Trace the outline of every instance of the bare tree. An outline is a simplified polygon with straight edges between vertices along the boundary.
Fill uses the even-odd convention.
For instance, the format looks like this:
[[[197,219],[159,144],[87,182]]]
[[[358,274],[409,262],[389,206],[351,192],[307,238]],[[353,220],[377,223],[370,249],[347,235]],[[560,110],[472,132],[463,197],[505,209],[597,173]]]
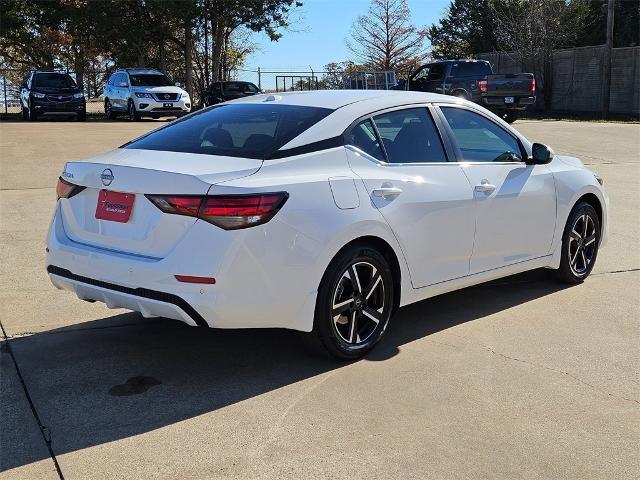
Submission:
[[[411,15],[407,0],[373,0],[366,15],[359,16],[352,25],[350,35],[346,42],[349,49],[355,56],[369,68],[383,70],[394,70],[405,72],[429,56],[424,47],[428,31],[426,27],[417,27],[411,23]]]
[[[491,7],[496,27],[496,37],[500,39],[501,49],[515,55],[523,66],[531,66],[540,82],[544,98],[545,109],[551,109],[553,74],[553,50],[573,45],[588,14],[588,0],[492,0]]]

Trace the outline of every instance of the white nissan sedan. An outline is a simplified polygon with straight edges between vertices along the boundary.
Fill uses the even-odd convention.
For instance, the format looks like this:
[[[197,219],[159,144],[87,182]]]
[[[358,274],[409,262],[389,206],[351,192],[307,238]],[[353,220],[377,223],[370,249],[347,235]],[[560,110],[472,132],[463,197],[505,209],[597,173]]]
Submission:
[[[527,270],[544,267],[556,270],[562,282],[582,282],[590,273],[607,235],[608,201],[600,179],[574,158],[555,155],[547,146],[533,143],[483,107],[453,97],[413,92],[351,91],[317,91],[254,96],[204,109],[132,141],[115,150],[87,160],[67,163],[57,185],[58,200],[47,241],[47,269],[54,286],[75,292],[80,299],[104,302],[108,307],[133,309],[146,317],[168,317],[195,326],[222,328],[282,327],[308,332],[334,356],[347,359],[359,358],[381,339],[396,308],[439,294]]]

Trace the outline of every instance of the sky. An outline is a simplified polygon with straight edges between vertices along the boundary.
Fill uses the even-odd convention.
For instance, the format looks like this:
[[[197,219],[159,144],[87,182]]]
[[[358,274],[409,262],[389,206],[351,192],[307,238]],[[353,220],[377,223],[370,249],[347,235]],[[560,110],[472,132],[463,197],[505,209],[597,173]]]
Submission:
[[[338,62],[353,58],[345,43],[351,26],[357,16],[366,14],[371,0],[302,0],[303,6],[295,10],[291,17],[292,23],[290,30],[285,30],[281,39],[272,43],[265,34],[252,34],[252,41],[256,43],[259,50],[247,59],[246,68],[255,70],[258,66],[263,70],[308,70],[310,66],[315,70],[322,70],[327,63]],[[430,25],[440,19],[450,0],[408,0],[412,16],[411,21],[418,26]],[[254,74],[245,73],[240,76],[244,80],[258,81]]]

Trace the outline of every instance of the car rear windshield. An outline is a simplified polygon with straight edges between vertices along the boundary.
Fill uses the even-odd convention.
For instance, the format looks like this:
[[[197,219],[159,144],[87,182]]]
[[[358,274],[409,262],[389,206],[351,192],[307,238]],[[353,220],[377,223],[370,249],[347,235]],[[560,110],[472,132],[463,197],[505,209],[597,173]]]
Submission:
[[[159,74],[129,74],[132,86],[152,86],[157,87],[168,86],[172,86],[171,82],[166,76]]]
[[[334,111],[332,109],[291,105],[257,104],[240,104],[222,105],[206,109],[184,118],[123,146],[127,148],[179,152],[260,159],[267,159],[281,147],[316,123]]]
[[[244,93],[257,93],[258,91],[257,87],[251,83],[241,82],[227,82],[222,84],[223,89],[225,94]]]
[[[45,74],[35,74],[33,82],[33,87],[54,88],[75,88],[76,84],[72,77],[67,74],[47,73]]]

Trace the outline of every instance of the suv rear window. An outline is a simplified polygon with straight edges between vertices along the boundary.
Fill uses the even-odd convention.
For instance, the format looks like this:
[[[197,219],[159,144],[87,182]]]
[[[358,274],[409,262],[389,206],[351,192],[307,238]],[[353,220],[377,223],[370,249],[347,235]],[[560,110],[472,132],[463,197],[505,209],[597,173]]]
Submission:
[[[453,63],[451,69],[451,77],[466,77],[473,76],[475,77],[488,75],[492,73],[490,65],[488,63],[484,62],[463,61]]]
[[[67,74],[51,73],[41,73],[35,75],[33,81],[33,87],[52,88],[75,88],[76,84],[72,77]]]
[[[334,111],[324,108],[289,105],[247,104],[226,104],[203,110],[149,134],[124,146],[126,148],[179,152],[262,159],[267,159],[281,147],[310,127]]]

